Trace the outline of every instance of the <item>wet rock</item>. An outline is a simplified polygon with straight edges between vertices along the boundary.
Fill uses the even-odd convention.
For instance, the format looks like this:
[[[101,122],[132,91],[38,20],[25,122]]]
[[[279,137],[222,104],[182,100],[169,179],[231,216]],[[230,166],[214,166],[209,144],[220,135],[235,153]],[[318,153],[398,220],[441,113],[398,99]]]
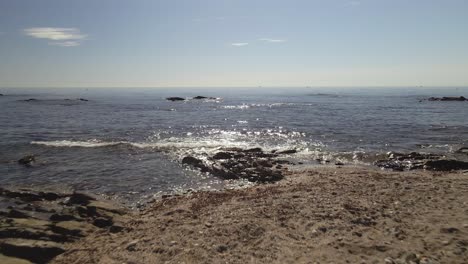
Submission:
[[[27,166],[31,166],[36,160],[35,156],[33,155],[28,155],[18,160],[18,162],[19,164]]]
[[[441,171],[463,170],[464,170],[468,169],[468,162],[461,161],[455,160],[430,160],[426,162],[425,161],[424,168],[428,170]]]
[[[101,228],[109,227],[113,225],[113,223],[112,219],[110,219],[101,217],[99,218],[94,219],[93,224],[95,226]]]
[[[259,153],[257,152],[262,152],[264,151],[260,148],[252,148],[248,149],[242,151],[248,153],[256,152]]]
[[[179,97],[169,97],[167,98],[166,99],[166,100],[171,101],[185,101],[185,98]]]
[[[90,101],[88,99],[80,98],[77,100],[82,101],[86,101],[84,102]]]
[[[213,159],[229,159],[233,157],[233,154],[226,152],[220,152],[216,153],[213,157]]]
[[[26,99],[21,101],[27,102],[31,102],[38,101],[38,99],[33,98],[29,98],[31,99]]]
[[[279,154],[293,154],[297,153],[297,150],[296,149],[292,149],[290,150],[286,150],[278,152],[275,153]]]
[[[111,226],[110,226],[109,230],[111,233],[115,233],[122,232],[124,229],[125,228],[121,225],[115,224]]]
[[[8,217],[15,218],[28,218],[31,217],[27,214],[21,211],[13,209],[11,209],[7,214]]]
[[[182,164],[186,164],[194,167],[199,169],[203,172],[208,172],[210,171],[205,164],[204,164],[202,160],[195,158],[191,156],[187,156],[182,159]]]
[[[56,193],[50,192],[39,192],[38,195],[42,197],[44,199],[50,201],[54,201],[62,197],[62,196]]]
[[[56,256],[66,251],[60,244],[53,242],[49,241],[45,241],[22,239],[8,239],[0,241],[0,252],[7,256],[15,257],[25,259],[35,263],[47,263]]]
[[[456,151],[456,153],[465,154],[467,154],[468,156],[468,147],[464,147],[460,148],[460,149]]]
[[[427,100],[432,101],[468,101],[468,99],[462,96],[458,96],[460,97],[431,97]]]
[[[95,198],[87,194],[76,192],[72,193],[68,199],[67,204],[71,205],[74,204],[83,205],[87,205],[92,201],[96,200]]]

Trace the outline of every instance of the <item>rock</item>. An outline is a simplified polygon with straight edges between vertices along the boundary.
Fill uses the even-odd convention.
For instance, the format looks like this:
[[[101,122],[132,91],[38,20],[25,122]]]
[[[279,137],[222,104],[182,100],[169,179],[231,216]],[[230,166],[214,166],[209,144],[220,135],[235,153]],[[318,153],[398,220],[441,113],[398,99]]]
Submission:
[[[460,149],[456,151],[456,153],[467,154],[468,156],[468,147],[464,147],[460,148]]]
[[[56,193],[50,192],[40,192],[37,194],[45,199],[45,200],[50,201],[54,201],[62,197]]]
[[[468,162],[461,161],[455,160],[430,160],[424,163],[424,168],[428,170],[441,171],[463,170],[464,170],[468,169]]]
[[[247,153],[256,152],[262,152],[264,151],[260,148],[253,148],[244,150],[243,151]]]
[[[112,233],[116,233],[120,232],[124,230],[124,227],[120,225],[116,224],[112,225],[109,229],[109,231]]]
[[[2,254],[0,254],[0,263],[5,264],[33,264],[30,261],[18,258],[6,256]]]
[[[166,99],[166,100],[173,101],[185,101],[185,98],[177,97],[169,97],[167,98]]]
[[[460,232],[460,230],[456,228],[452,227],[448,227],[450,228],[441,228],[441,233],[452,234],[452,233],[456,233]]]
[[[46,263],[48,262],[61,253],[65,252],[64,248],[59,244],[54,242],[48,241],[33,240],[23,239],[8,239],[0,241],[0,252],[7,256],[15,257],[25,259],[35,263]]]
[[[431,97],[427,100],[432,101],[468,101],[468,99],[462,96],[458,96],[460,97]]]
[[[31,217],[27,214],[21,211],[13,209],[12,209],[7,213],[7,217],[16,218],[28,218]]]
[[[297,153],[297,150],[295,149],[290,149],[292,150],[287,150],[276,152],[278,154],[293,154]]]
[[[192,166],[196,168],[198,168],[203,172],[208,172],[210,171],[206,165],[204,165],[203,161],[199,159],[189,156],[182,158],[182,164],[186,164]]]
[[[38,101],[38,99],[32,98],[28,99],[22,101],[26,102],[29,102]]]
[[[72,204],[87,205],[92,201],[96,200],[95,198],[87,194],[76,192],[72,193],[68,199],[67,204],[71,205]]]
[[[29,155],[25,156],[19,160],[18,159],[18,163],[26,166],[31,166],[36,160],[35,156],[33,155]]]
[[[126,245],[126,249],[129,251],[135,251],[137,245],[139,241],[140,240],[134,240],[130,242]]]
[[[49,219],[52,221],[57,221],[55,222],[62,221],[66,221],[77,220],[77,218],[75,216],[67,214],[58,214],[54,213],[56,214],[52,214]]]
[[[82,101],[90,101],[88,99],[80,98],[77,100]]]
[[[193,99],[206,99],[209,97],[201,96],[195,96],[197,97],[193,97]]]
[[[93,225],[98,227],[101,228],[109,227],[113,225],[113,223],[112,219],[105,218],[101,217],[95,219],[94,218]]]
[[[229,159],[233,157],[234,156],[230,153],[226,152],[220,152],[216,153],[213,157],[213,159]]]
[[[216,250],[217,252],[222,253],[228,250],[228,247],[225,245],[221,245],[217,247]]]

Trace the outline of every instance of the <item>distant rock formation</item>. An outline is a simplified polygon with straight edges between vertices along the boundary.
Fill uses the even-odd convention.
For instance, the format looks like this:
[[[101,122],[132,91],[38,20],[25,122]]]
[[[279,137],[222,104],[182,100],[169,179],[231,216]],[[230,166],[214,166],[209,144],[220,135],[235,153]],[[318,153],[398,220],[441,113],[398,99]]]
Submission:
[[[431,97],[427,100],[430,101],[468,101],[468,99],[463,96],[459,96],[461,97]]]

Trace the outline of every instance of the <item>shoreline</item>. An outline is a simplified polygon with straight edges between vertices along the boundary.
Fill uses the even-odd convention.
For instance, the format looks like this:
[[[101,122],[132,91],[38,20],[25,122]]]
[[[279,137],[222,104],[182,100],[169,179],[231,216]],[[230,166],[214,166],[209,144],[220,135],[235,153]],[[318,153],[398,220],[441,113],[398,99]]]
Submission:
[[[131,212],[124,216],[121,224],[124,230],[114,233],[98,229],[85,237],[65,245],[65,252],[53,259],[52,263],[268,263],[462,263],[468,258],[468,185],[466,172],[434,172],[419,170],[400,172],[393,172],[357,166],[334,167],[329,166],[287,171],[284,179],[274,184],[264,184],[242,189],[211,192],[196,192],[187,195],[166,197],[154,203],[144,210]]]

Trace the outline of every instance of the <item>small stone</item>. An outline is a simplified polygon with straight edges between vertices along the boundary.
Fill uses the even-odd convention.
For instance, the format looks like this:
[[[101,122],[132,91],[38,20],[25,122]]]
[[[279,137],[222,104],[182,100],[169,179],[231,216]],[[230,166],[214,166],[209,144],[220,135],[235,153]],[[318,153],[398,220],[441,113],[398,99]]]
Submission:
[[[221,245],[217,247],[216,250],[217,252],[222,253],[228,250],[228,247],[225,245]]]
[[[140,240],[134,240],[130,242],[126,245],[126,249],[129,251],[135,251],[137,245],[139,241]]]
[[[388,264],[395,264],[395,261],[390,257],[388,257],[384,259],[385,263]]]
[[[211,228],[212,226],[213,225],[209,222],[206,222],[205,225],[206,227]]]
[[[176,245],[177,243],[177,241],[171,241],[170,244],[172,246]]]

